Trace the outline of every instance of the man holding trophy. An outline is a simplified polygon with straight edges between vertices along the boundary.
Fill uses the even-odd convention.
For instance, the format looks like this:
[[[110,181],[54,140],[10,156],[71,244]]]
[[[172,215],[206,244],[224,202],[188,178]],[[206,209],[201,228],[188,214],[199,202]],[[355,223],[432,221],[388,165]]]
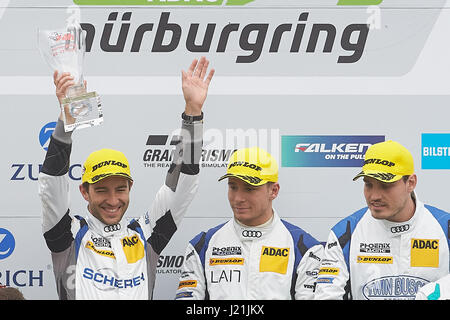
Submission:
[[[54,76],[57,97],[62,107],[60,116],[55,130],[52,135],[39,178],[39,194],[42,201],[44,238],[51,252],[58,295],[60,299],[151,299],[155,281],[157,261],[161,252],[175,232],[196,192],[198,187],[199,162],[202,150],[203,126],[203,105],[206,98],[209,85],[214,73],[213,69],[207,74],[209,61],[202,57],[199,61],[195,58],[187,72],[182,70],[182,90],[186,104],[182,117],[182,128],[180,138],[176,146],[173,160],[163,185],[159,190],[152,205],[146,215],[127,224],[122,220],[129,203],[129,196],[133,181],[128,161],[124,154],[118,151],[109,149],[101,149],[90,154],[84,164],[80,192],[88,204],[85,216],[72,215],[69,206],[69,191],[68,172],[72,142],[72,131],[67,129],[68,119],[64,106],[70,105],[75,101],[84,104],[87,97],[67,97],[69,89],[78,84],[72,73],[55,71]],[[94,108],[79,105],[67,111],[73,118],[91,112]],[[82,81],[82,86],[85,92],[86,82]]]

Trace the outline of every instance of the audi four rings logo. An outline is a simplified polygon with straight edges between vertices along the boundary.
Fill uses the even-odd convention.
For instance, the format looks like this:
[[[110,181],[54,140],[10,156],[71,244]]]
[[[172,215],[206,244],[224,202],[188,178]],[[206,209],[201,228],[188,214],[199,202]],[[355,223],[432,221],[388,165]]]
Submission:
[[[260,238],[262,236],[262,232],[261,231],[253,230],[243,230],[242,232],[242,236],[245,237]]]
[[[404,232],[409,230],[410,226],[411,225],[407,224],[405,225],[398,226],[394,227],[391,227],[391,232],[394,233],[399,233]]]
[[[104,227],[104,231],[107,232],[112,232],[117,231],[121,229],[121,225],[119,224],[115,224],[111,225],[108,225]]]

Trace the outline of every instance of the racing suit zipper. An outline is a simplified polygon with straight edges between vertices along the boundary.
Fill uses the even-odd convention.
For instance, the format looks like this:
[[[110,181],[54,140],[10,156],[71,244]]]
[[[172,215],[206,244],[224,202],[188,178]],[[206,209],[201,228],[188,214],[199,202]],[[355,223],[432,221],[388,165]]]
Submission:
[[[258,282],[257,275],[259,270],[257,268],[258,260],[256,255],[254,254],[258,251],[254,250],[257,249],[255,243],[256,240],[252,240],[250,241],[249,252],[249,264],[247,278],[247,285],[246,283],[247,290],[246,295],[246,299],[255,299],[255,292],[253,292],[253,283],[257,283]]]

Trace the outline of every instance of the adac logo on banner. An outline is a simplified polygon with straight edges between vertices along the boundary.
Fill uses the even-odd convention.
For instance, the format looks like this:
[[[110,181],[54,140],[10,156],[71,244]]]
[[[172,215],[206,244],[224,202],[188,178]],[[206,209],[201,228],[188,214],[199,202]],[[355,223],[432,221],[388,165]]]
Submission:
[[[450,169],[450,133],[423,133],[421,136],[421,169]]]
[[[353,5],[362,6],[367,5],[369,6],[374,5],[378,5],[382,3],[384,1],[382,0],[339,0],[338,3],[338,5]]]
[[[178,5],[185,6],[197,5],[198,6],[242,6],[257,0],[74,0],[74,3],[80,5],[134,5],[157,6],[163,5],[168,6]],[[377,5],[381,4],[384,0],[339,0],[337,4],[340,5],[355,5],[359,6],[364,5]]]
[[[385,141],[385,136],[332,136],[312,135],[310,136],[301,135],[297,136],[282,136],[282,167],[362,167],[365,153],[370,146],[376,143]]]
[[[134,5],[157,6],[241,6],[256,1],[254,0],[74,0],[74,3],[80,5]]]
[[[28,163],[17,162],[11,165],[11,181],[38,181],[38,176],[42,168],[42,164]],[[42,126],[39,132],[39,137],[38,135],[39,142],[43,150],[47,151],[51,136],[54,131],[56,126],[56,122],[49,122]],[[69,168],[69,179],[77,181],[81,180],[81,164],[72,164]]]

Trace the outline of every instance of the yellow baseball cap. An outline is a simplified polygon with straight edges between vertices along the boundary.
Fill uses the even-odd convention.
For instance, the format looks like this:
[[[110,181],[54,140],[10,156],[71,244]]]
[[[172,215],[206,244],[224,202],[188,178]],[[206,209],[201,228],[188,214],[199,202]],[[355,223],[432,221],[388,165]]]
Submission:
[[[89,184],[93,184],[109,176],[122,176],[132,181],[129,164],[128,160],[122,152],[110,149],[101,149],[90,154],[86,160],[83,166],[82,179],[82,183],[88,182]]]
[[[374,178],[382,182],[387,182],[389,183],[399,181],[403,176],[414,174],[414,162],[411,153],[403,146],[397,142],[390,140],[383,142],[377,143],[368,148],[365,157],[364,164],[361,171],[353,180],[354,181],[362,176],[366,176]]]
[[[251,185],[258,186],[262,185],[268,182],[278,182],[278,163],[266,150],[256,147],[249,148],[239,149],[232,154],[229,161],[226,174],[219,179],[219,181],[231,177],[236,177]]]

